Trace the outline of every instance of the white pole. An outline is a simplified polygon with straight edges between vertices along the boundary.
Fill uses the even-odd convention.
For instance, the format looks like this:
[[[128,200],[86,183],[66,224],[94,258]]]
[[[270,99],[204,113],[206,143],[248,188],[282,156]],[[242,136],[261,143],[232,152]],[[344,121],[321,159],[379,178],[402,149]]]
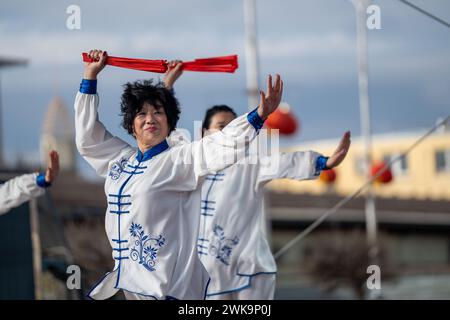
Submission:
[[[366,10],[370,4],[370,0],[351,0],[356,10],[357,28],[357,48],[358,70],[359,99],[360,111],[361,132],[363,137],[364,147],[365,174],[368,180],[371,178],[370,167],[372,160],[371,130],[369,97],[368,86],[368,57],[367,28],[366,23],[367,15]],[[374,264],[378,264],[377,228],[376,209],[374,195],[371,184],[367,191],[366,196],[365,211],[367,239],[369,247],[369,263]]]
[[[258,49],[257,44],[256,10],[255,0],[244,0],[244,10],[245,32],[246,43],[245,48],[247,83],[247,90],[249,109],[253,109],[258,105],[259,99],[258,85],[259,71]]]
[[[2,116],[2,101],[1,82],[1,73],[0,76],[0,168],[4,165],[3,148],[3,133]]]
[[[33,269],[35,293],[35,300],[41,300],[43,291],[42,290],[42,265],[41,246],[39,228],[39,215],[37,202],[36,198],[29,201],[30,215],[30,223],[31,235],[32,251]]]

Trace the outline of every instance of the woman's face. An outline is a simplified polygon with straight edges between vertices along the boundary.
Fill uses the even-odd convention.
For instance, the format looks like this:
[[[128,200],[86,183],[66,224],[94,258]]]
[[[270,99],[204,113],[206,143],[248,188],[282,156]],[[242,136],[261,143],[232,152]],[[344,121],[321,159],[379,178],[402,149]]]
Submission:
[[[134,135],[142,152],[144,152],[163,141],[169,135],[169,127],[164,108],[162,106],[158,108],[148,103],[145,103],[134,119],[133,126]]]
[[[226,111],[221,111],[212,116],[210,120],[210,124],[208,130],[204,130],[204,136],[220,131],[232,121],[236,118],[233,113]]]

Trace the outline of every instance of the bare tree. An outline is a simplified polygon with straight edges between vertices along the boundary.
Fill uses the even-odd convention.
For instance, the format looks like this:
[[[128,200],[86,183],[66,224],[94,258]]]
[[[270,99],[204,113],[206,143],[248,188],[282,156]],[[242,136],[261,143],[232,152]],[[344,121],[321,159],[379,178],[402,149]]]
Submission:
[[[369,276],[367,273],[367,267],[371,264],[368,255],[368,247],[365,233],[357,229],[350,231],[335,231],[323,233],[317,236],[314,242],[306,247],[304,262],[304,266],[313,279],[321,285],[325,291],[329,292],[333,291],[342,285],[346,285],[352,288],[357,298],[363,300],[366,296],[367,290],[366,282]],[[379,259],[378,264],[382,271],[383,279],[391,278],[394,275],[387,261],[384,242],[380,235],[379,248]]]

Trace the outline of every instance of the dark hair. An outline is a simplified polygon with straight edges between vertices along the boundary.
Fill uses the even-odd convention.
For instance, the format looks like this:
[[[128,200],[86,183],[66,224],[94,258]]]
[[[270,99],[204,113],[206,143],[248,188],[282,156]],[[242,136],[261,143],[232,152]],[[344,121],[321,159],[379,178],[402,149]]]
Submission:
[[[202,131],[204,130],[208,130],[211,124],[211,118],[216,114],[222,112],[228,112],[232,113],[236,118],[238,116],[237,115],[234,110],[230,107],[226,105],[215,105],[207,110],[202,125]]]
[[[133,135],[133,123],[136,116],[141,110],[145,103],[149,103],[158,109],[162,106],[166,114],[169,128],[169,133],[174,130],[179,119],[180,109],[179,104],[172,91],[167,89],[161,81],[153,85],[152,80],[143,80],[131,83],[129,82],[124,85],[124,91],[121,98],[121,116],[123,117],[122,126],[129,134]]]

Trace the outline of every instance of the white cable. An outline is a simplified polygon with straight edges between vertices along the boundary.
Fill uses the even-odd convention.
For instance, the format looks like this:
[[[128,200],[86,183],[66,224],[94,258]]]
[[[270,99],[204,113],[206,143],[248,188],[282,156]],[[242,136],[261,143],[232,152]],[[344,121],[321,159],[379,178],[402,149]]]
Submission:
[[[440,122],[423,136],[414,143],[402,154],[392,159],[389,163],[384,165],[378,173],[374,175],[371,179],[366,182],[356,191],[352,194],[344,198],[335,205],[335,206],[328,210],[321,216],[304,230],[291,240],[277,252],[276,252],[274,256],[276,260],[277,259],[299,241],[305,237],[315,229],[319,225],[329,216],[334,213],[347,203],[358,195],[363,191],[381,175],[388,168],[395,162],[405,156],[420,143],[441,126],[445,124],[450,121],[450,116],[449,116]]]

